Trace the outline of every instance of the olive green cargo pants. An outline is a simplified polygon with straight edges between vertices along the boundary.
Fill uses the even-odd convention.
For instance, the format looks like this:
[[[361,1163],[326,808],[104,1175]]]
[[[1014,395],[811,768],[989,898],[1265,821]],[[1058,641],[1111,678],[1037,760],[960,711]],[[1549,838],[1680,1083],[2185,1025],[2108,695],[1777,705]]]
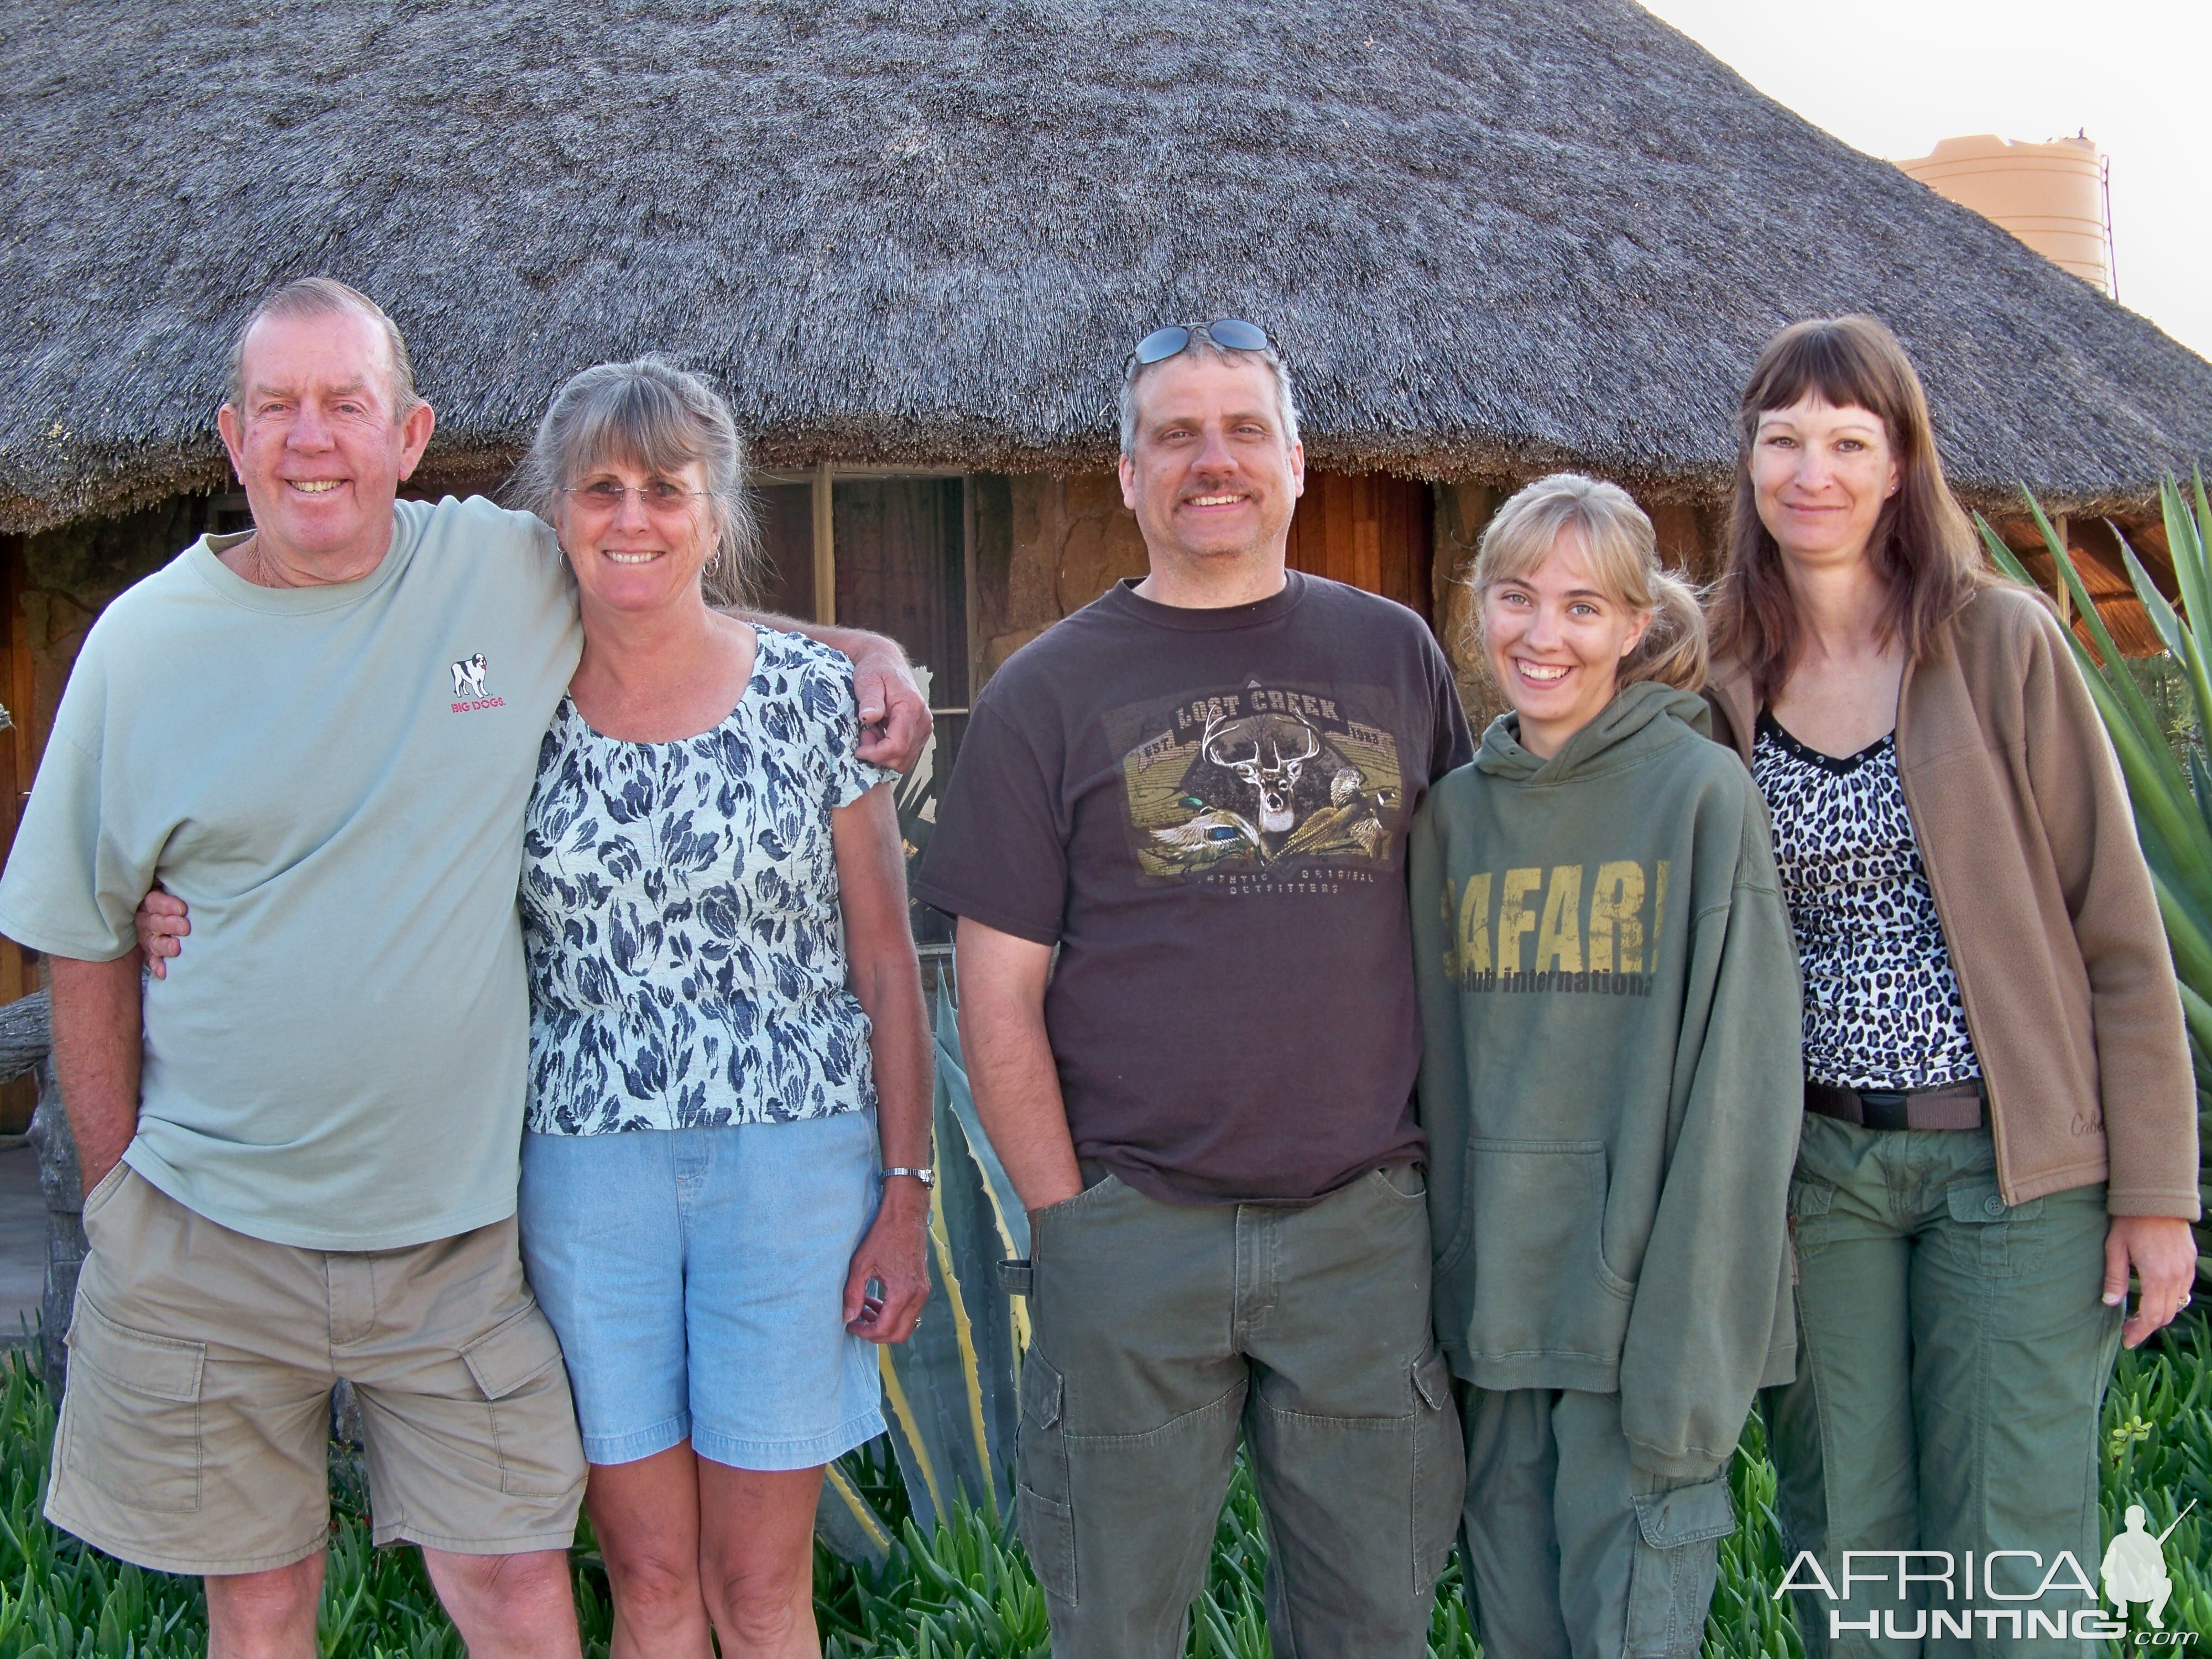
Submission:
[[[1032,1217],[1031,1344],[1024,1362],[1018,1470],[1021,1534],[1048,1600],[1055,1659],[1174,1659],[1184,1651],[1186,1617],[1202,1580],[1240,1437],[1248,1448],[1270,1541],[1265,1599],[1277,1659],[1418,1659],[1425,1652],[1433,1590],[1458,1522],[1465,1470],[1447,1367],[1431,1335],[1429,1231],[1425,1190],[1416,1171],[1377,1170],[1311,1206],[1176,1206],[1147,1198],[1112,1176]]]
[[[2058,1589],[2033,1598],[2062,1552],[2069,1552],[2094,1587],[2100,1559],[2097,1438],[2101,1401],[2118,1344],[2121,1312],[2100,1303],[2106,1218],[2101,1184],[2007,1206],[1997,1190],[1991,1135],[1982,1131],[1874,1131],[1808,1115],[1790,1192],[1791,1236],[1800,1268],[1798,1379],[1761,1400],[1779,1483],[1776,1509],[1787,1552],[1812,1551],[1838,1599],[1815,1587],[1796,1593],[1796,1619],[1810,1658],[1907,1659],[1918,1655],[2087,1656],[2092,1642],[2055,1638],[2004,1616],[2037,1610],[2066,1620],[2088,1599]],[[1916,1581],[1943,1570],[1940,1555],[1915,1559],[1906,1583],[1897,1560],[1862,1556],[1846,1591],[1844,1552],[1950,1552],[1953,1580]],[[2000,1560],[1992,1586],[1984,1566],[1990,1550],[2035,1552]],[[1977,1571],[1968,1598],[1963,1556],[1971,1550]],[[1971,1612],[1972,1639],[1958,1638],[1955,1620]]]
[[[1499,1391],[1465,1390],[1465,1430],[1469,1469],[1463,1542],[1471,1601],[1486,1659],[1697,1659],[1717,1577],[1718,1541],[1735,1528],[1724,1470],[1703,1481],[1669,1480],[1634,1468],[1621,1427],[1619,1395],[1528,1389]]]

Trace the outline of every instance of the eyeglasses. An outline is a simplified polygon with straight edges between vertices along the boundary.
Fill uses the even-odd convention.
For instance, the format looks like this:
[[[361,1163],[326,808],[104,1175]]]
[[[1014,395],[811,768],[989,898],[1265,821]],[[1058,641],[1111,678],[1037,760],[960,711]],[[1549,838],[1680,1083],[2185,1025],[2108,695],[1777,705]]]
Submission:
[[[692,502],[707,493],[686,489],[665,478],[630,487],[612,479],[599,479],[584,486],[565,489],[562,493],[571,497],[577,506],[594,516],[611,516],[619,512],[628,496],[635,494],[641,507],[651,516],[664,518],[679,517],[688,512]]]
[[[1179,354],[1189,346],[1197,331],[1197,325],[1174,325],[1158,329],[1140,340],[1125,363],[1125,374],[1137,368],[1152,365]],[[1259,326],[1241,319],[1224,319],[1202,325],[1205,332],[1215,343],[1227,349],[1263,351],[1270,348],[1268,337]]]

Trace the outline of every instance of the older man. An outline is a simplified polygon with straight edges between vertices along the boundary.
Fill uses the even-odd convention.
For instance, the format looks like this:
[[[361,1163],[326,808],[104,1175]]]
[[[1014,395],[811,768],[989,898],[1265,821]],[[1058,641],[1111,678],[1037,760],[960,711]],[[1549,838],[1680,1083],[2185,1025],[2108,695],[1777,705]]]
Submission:
[[[1015,654],[975,707],[917,890],[957,916],[963,1037],[979,1110],[1032,1218],[1034,1342],[1024,1368],[1019,1510],[1062,1659],[1178,1655],[1241,1433],[1269,1521],[1269,1620],[1278,1655],[1421,1655],[1433,1585],[1455,1530],[1464,1471],[1445,1365],[1431,1339],[1429,1232],[1410,1098],[1419,1054],[1403,853],[1408,817],[1435,777],[1470,758],[1471,738],[1443,658],[1419,619],[1391,602],[1285,569],[1285,544],[1304,468],[1289,375],[1260,329],[1231,321],[1158,331],[1137,348],[1123,376],[1121,483],[1147,544],[1149,575],[1117,587]]]
[[[580,651],[574,591],[543,524],[482,501],[396,502],[434,428],[397,330],[371,301],[337,283],[310,278],[265,299],[238,339],[220,429],[255,516],[252,532],[204,539],[107,607],[75,666],[0,892],[0,929],[50,957],[57,1071],[85,1171],[88,1240],[46,1512],[55,1522],[130,1561],[206,1577],[212,1652],[234,1656],[313,1655],[327,1525],[327,1397],[340,1376],[359,1391],[377,1541],[415,1541],[472,1655],[549,1656],[578,1651],[567,1566],[585,1470],[558,1348],[520,1273],[514,1219],[528,1016],[514,902],[525,807],[540,739]],[[157,879],[190,904],[199,925],[191,970],[141,990],[131,913]],[[919,705],[902,690],[903,735],[878,750],[906,747]]]

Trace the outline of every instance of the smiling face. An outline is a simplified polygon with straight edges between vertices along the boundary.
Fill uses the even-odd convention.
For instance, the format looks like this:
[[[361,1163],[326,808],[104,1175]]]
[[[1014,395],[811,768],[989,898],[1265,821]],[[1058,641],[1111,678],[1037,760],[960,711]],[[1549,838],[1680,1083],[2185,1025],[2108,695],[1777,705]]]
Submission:
[[[1838,408],[1812,392],[1788,408],[1766,411],[1759,416],[1748,466],[1759,517],[1790,563],[1814,568],[1863,561],[1885,501],[1899,489],[1900,470],[1886,424],[1880,416],[1856,405]]]
[[[577,474],[556,516],[556,532],[575,573],[584,607],[635,613],[676,605],[703,604],[700,580],[707,562],[717,550],[718,525],[708,497],[705,466],[696,460],[671,471],[653,472],[630,461],[607,459]]]
[[[1602,710],[1616,693],[1620,662],[1641,640],[1651,620],[1650,611],[1632,609],[1600,586],[1591,574],[1580,535],[1571,527],[1562,532],[1547,556],[1534,569],[1494,580],[1482,594],[1482,629],[1492,672],[1520,720],[1522,745],[1540,757],[1550,757]]]
[[[220,410],[218,425],[252,510],[258,539],[300,580],[332,581],[356,580],[374,569],[390,544],[397,487],[413,471],[430,436],[434,419],[427,403],[402,414],[397,405],[390,349],[380,323],[357,310],[264,317],[246,337],[241,363],[241,404]]]
[[[1197,574],[1207,566],[1273,562],[1278,584],[1291,518],[1304,486],[1303,446],[1287,442],[1272,371],[1257,359],[1204,356],[1190,350],[1146,370],[1139,384],[1134,444],[1119,465],[1124,501],[1138,519],[1156,573],[1166,563]]]

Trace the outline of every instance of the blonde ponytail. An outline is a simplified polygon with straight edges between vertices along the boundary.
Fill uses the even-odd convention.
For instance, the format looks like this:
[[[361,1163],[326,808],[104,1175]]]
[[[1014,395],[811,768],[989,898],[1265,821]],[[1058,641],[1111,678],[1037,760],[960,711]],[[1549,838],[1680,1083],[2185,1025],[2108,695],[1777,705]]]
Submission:
[[[1656,564],[1650,577],[1652,619],[1643,637],[1623,661],[1619,675],[1622,684],[1649,679],[1692,693],[1702,690],[1709,672],[1709,635],[1700,592],[1685,579]]]

